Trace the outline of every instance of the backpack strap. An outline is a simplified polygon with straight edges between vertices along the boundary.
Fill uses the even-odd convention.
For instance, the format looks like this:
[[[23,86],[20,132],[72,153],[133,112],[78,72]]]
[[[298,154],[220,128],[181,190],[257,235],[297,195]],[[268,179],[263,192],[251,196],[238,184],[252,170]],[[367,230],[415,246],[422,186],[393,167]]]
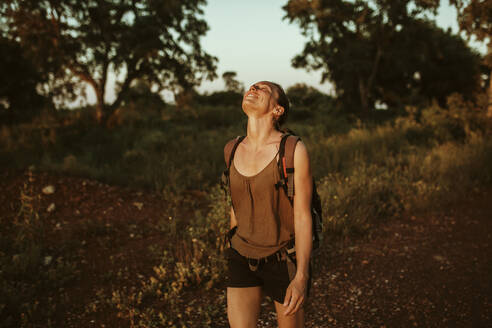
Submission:
[[[233,158],[238,145],[245,137],[246,136],[237,136],[237,137],[231,140],[225,145],[224,150],[224,158],[226,165],[226,169],[223,171],[221,179],[221,186],[223,190],[227,193],[227,191],[229,187],[229,170],[230,166],[232,163]]]
[[[288,137],[285,145],[285,170],[287,174],[288,196],[290,197],[294,197],[294,154],[297,143],[301,138],[297,136],[292,135]]]
[[[235,152],[239,144],[245,137],[246,136],[237,136],[237,137],[229,141],[224,148],[224,159],[228,169],[230,168]]]
[[[282,136],[280,144],[279,151],[279,165],[280,175],[282,180],[276,186],[283,186],[286,191],[287,195],[292,202],[295,191],[294,190],[294,154],[297,143],[301,137],[287,133]]]
[[[229,160],[230,156],[239,136],[236,137],[228,141],[224,147],[224,160],[226,164],[226,166],[227,168],[229,164]]]

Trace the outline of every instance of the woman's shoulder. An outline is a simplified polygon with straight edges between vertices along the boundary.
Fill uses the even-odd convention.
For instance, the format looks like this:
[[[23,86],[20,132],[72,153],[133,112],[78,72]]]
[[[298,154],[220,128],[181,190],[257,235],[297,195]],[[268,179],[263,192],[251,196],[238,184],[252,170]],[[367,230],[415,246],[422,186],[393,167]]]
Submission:
[[[239,135],[230,139],[225,143],[224,148],[224,149],[228,148],[232,148],[238,141],[242,140],[247,136],[243,136]]]
[[[294,166],[296,167],[300,165],[304,166],[305,164],[309,165],[309,156],[307,148],[304,143],[300,140],[299,140],[296,145],[294,152]]]
[[[229,140],[228,140],[224,146],[224,159],[226,162],[227,163],[229,159],[231,153],[234,146],[239,140],[242,136],[237,136],[233,138]]]

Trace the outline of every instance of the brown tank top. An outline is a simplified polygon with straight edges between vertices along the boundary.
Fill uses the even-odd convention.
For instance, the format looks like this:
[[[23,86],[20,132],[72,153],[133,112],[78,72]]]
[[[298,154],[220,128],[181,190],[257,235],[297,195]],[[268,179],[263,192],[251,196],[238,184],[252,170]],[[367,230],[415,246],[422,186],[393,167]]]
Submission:
[[[268,165],[256,175],[248,177],[238,173],[232,160],[230,171],[230,186],[232,203],[237,221],[237,230],[231,240],[232,247],[245,257],[254,258],[260,258],[273,254],[285,245],[294,235],[293,209],[285,192],[282,188],[277,189],[275,185],[280,179],[276,158],[277,154]]]

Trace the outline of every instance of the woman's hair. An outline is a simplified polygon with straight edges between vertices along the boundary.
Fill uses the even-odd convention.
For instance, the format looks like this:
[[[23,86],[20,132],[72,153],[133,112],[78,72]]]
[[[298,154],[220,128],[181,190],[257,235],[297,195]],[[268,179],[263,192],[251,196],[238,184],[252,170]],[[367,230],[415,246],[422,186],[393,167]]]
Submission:
[[[278,84],[270,81],[266,81],[275,87],[277,89],[278,99],[277,103],[284,108],[284,112],[283,113],[278,119],[274,121],[274,128],[280,131],[280,127],[284,124],[288,116],[290,105],[289,100],[285,92],[282,87]]]

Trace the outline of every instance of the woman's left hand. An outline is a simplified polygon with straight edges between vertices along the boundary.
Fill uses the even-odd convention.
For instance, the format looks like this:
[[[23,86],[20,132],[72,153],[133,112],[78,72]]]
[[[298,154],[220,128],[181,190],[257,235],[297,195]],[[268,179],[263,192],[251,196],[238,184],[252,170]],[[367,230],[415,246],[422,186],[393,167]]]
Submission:
[[[304,302],[306,295],[307,278],[305,279],[295,276],[293,280],[290,283],[287,289],[286,294],[284,301],[283,306],[287,308],[283,315],[291,315],[295,313],[300,309]]]

